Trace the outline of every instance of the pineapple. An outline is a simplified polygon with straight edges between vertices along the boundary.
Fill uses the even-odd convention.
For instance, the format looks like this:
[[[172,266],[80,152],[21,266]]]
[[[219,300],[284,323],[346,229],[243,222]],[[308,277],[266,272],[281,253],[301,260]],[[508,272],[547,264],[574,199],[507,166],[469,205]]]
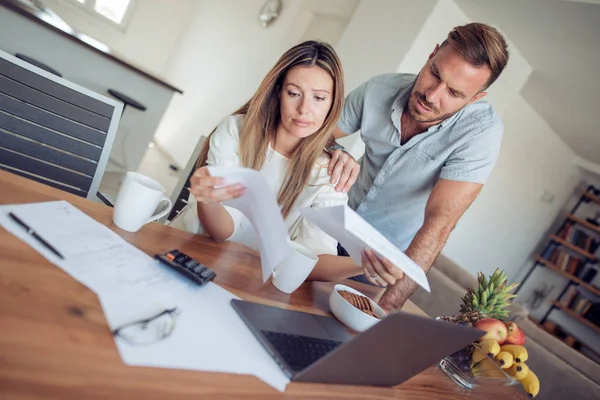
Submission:
[[[495,318],[501,320],[505,320],[508,316],[508,312],[507,308],[510,304],[511,299],[517,296],[510,292],[519,285],[517,283],[507,286],[506,274],[498,268],[487,280],[482,272],[478,272],[478,280],[479,286],[476,288],[469,288],[467,292],[463,297],[459,315],[451,318],[452,322],[462,322],[473,325],[482,318]]]

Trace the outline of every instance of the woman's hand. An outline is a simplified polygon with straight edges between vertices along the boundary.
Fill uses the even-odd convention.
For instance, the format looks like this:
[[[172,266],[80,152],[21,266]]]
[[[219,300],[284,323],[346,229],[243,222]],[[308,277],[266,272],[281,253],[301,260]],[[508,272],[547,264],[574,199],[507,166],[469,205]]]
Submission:
[[[207,204],[212,203],[221,202],[226,200],[240,197],[245,194],[246,188],[241,184],[236,184],[220,187],[219,186],[225,184],[225,179],[218,177],[212,177],[209,172],[207,167],[202,167],[195,172],[190,179],[191,186],[190,190],[198,202]]]
[[[376,285],[386,287],[389,285],[393,285],[396,281],[404,277],[403,271],[401,270],[384,257],[379,257],[371,249],[367,249],[362,252],[362,265],[365,276],[370,282]]]

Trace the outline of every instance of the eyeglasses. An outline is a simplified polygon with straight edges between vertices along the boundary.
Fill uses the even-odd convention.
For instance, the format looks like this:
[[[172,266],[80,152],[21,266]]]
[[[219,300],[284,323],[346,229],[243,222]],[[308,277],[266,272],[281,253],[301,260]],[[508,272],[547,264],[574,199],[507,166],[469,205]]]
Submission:
[[[177,308],[173,308],[164,310],[155,316],[145,319],[128,323],[118,328],[113,331],[113,336],[120,338],[131,344],[138,345],[146,345],[155,343],[164,339],[170,336],[175,328],[176,318],[180,313]]]

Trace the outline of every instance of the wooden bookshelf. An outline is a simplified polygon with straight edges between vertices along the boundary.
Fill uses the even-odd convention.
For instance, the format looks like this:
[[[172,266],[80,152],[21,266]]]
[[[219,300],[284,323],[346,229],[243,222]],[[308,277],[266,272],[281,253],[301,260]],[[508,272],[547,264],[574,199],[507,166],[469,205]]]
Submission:
[[[580,198],[566,214],[560,215],[556,224],[556,230],[545,237],[545,245],[535,257],[535,261],[522,280],[515,293],[519,293],[520,288],[526,287],[526,282],[532,275],[536,268],[546,268],[561,275],[566,279],[560,283],[565,285],[557,296],[549,295],[550,305],[538,322],[530,318],[535,323],[561,341],[579,351],[591,348],[578,335],[578,328],[584,325],[600,334],[600,327],[593,323],[558,301],[570,290],[575,289],[587,297],[592,296],[600,298],[600,288],[596,287],[571,272],[583,273],[593,275],[592,270],[600,274],[600,256],[596,256],[593,251],[600,240],[600,227],[586,218],[596,214],[600,211],[600,188],[589,184],[584,191],[579,191],[574,195]],[[549,314],[558,309],[564,315],[570,316],[559,328],[550,326]],[[585,241],[580,239],[579,246],[569,240],[561,238],[565,232],[573,233],[570,226],[582,232],[587,236]],[[559,255],[566,252],[570,258],[581,258],[580,262],[572,264],[570,259],[568,265],[571,269],[563,265],[566,260]],[[548,260],[553,257],[560,256],[561,266]],[[588,204],[589,208],[581,209],[583,204]],[[593,303],[600,305],[597,298]],[[600,356],[594,360],[600,362]],[[541,282],[535,283],[539,286]]]
[[[552,235],[551,238],[554,241],[578,253],[591,260],[596,260],[596,257],[582,248],[571,243],[563,239],[556,235]]]
[[[546,260],[539,256],[537,256],[536,261],[545,266],[564,276],[590,292],[600,297],[600,289],[598,289],[586,282],[551,263],[550,261]]]
[[[598,326],[593,323],[574,311],[567,307],[563,304],[556,300],[553,301],[554,306],[560,309],[567,314],[585,325],[596,331],[596,333],[600,334],[600,326]]]
[[[584,227],[598,234],[600,234],[600,226],[597,226],[591,223],[572,214],[568,214],[570,215],[567,215],[567,219],[571,220],[579,225]]]

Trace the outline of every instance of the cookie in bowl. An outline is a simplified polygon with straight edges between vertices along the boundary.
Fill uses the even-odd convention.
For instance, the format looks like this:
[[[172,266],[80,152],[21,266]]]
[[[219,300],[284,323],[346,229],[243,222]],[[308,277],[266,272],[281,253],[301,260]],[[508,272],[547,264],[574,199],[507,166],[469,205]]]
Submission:
[[[329,299],[330,308],[335,317],[341,322],[349,328],[355,331],[361,332],[369,328],[384,318],[386,314],[376,303],[360,292],[346,285],[337,284],[331,293]]]

